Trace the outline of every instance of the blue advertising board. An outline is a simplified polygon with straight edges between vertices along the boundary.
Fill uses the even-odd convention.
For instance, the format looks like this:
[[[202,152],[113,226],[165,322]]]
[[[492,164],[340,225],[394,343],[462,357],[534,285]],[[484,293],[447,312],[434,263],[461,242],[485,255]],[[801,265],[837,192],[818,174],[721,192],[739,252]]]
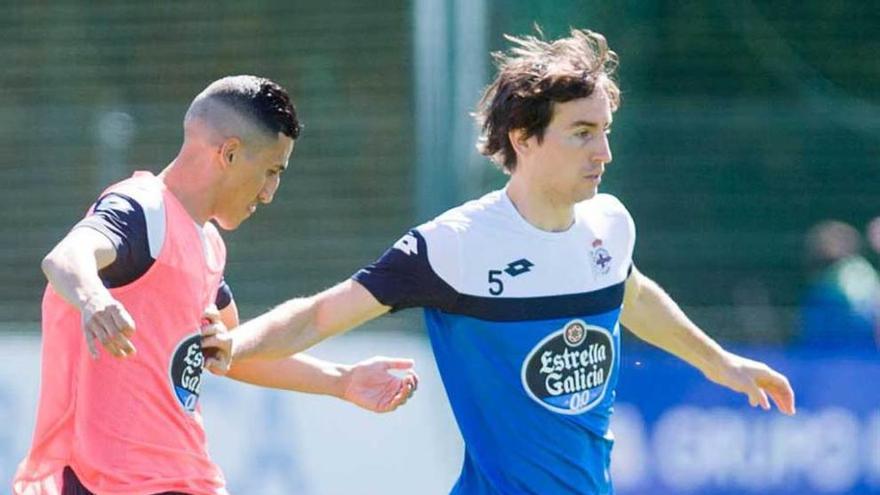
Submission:
[[[746,397],[713,384],[692,367],[667,354],[638,345],[624,346],[614,424],[616,440],[613,464],[615,484],[620,495],[671,493],[726,495],[743,494],[880,494],[880,354],[876,351],[854,351],[737,349],[738,353],[765,362],[789,377],[797,396],[797,415],[790,417],[749,407]]]

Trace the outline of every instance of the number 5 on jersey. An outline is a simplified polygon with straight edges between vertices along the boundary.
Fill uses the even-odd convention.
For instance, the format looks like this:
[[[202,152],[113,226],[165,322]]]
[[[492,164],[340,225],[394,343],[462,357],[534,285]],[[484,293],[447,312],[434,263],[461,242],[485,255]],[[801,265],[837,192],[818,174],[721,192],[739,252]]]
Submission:
[[[494,296],[502,295],[504,289],[504,285],[501,278],[505,273],[511,277],[516,277],[530,271],[535,264],[524,258],[508,263],[504,270],[488,270],[489,293]]]

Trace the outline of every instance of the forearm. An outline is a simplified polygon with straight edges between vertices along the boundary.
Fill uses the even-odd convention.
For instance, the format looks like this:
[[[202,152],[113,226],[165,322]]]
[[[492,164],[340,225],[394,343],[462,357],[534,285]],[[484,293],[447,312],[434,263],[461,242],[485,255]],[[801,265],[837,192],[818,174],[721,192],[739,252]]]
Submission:
[[[346,389],[351,370],[350,366],[325,361],[303,354],[298,354],[288,358],[272,360],[251,360],[234,362],[227,376],[236,380],[264,387],[331,396],[342,398]]]
[[[313,298],[287,300],[268,312],[242,324],[233,331],[233,353],[236,360],[260,359],[267,360],[275,360],[291,356],[308,348],[322,340],[320,333],[315,324],[316,302]]]
[[[390,309],[377,302],[373,296],[357,283],[349,280],[312,297],[289,300],[266,313],[241,325],[232,332],[232,359],[276,359],[293,355],[304,350],[329,337],[348,330],[386,312]]]
[[[700,370],[708,376],[713,376],[726,358],[726,354],[720,345],[703,332],[699,327],[690,320],[670,296],[653,281],[639,274],[640,279],[636,293],[627,297],[621,321],[637,337],[682,359]]]
[[[751,405],[769,409],[768,393],[781,411],[787,414],[795,414],[794,393],[786,378],[766,365],[728,352],[695,325],[665,291],[635,269],[626,283],[624,304],[620,322],[640,338],[677,356],[702,371],[707,378],[719,384],[747,395]]]

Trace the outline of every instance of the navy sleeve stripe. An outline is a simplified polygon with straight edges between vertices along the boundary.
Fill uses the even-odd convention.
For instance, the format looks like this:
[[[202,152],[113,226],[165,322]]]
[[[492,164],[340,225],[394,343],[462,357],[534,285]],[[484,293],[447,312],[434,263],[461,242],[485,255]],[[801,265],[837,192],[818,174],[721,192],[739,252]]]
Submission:
[[[221,282],[219,287],[215,301],[215,304],[218,310],[222,310],[230,305],[233,299],[233,294],[230,287],[224,278]]]
[[[421,234],[416,230],[412,230],[380,257],[377,261],[354,274],[352,278],[361,284],[380,302],[396,311],[412,307],[447,307],[454,304],[458,293],[438,275],[434,271],[427,258],[427,245]]]
[[[463,315],[489,321],[508,322],[542,320],[603,314],[619,308],[623,302],[625,282],[620,283],[598,290],[583,293],[525,298],[505,298],[487,297],[459,294],[455,306],[436,308],[448,313]]]
[[[116,253],[115,261],[98,272],[106,288],[116,288],[132,283],[148,271],[155,261],[151,252],[146,216],[142,205],[132,197],[118,193],[108,193],[97,201],[92,213],[77,224],[77,227],[88,227],[102,233],[113,243]]]

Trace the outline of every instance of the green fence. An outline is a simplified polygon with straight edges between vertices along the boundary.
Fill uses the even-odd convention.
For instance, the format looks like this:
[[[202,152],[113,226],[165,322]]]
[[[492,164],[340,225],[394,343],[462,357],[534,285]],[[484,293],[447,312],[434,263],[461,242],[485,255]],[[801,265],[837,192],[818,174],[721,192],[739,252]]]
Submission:
[[[0,88],[0,177],[3,218],[0,228],[0,321],[38,320],[42,284],[38,260],[80,215],[104,184],[139,168],[159,171],[178,151],[182,116],[190,98],[210,80],[229,73],[259,73],[279,81],[293,93],[306,127],[276,201],[237,231],[229,234],[229,279],[247,315],[291,295],[309,293],[344,277],[376,256],[422,215],[427,189],[418,187],[421,142],[445,137],[416,135],[420,89],[416,79],[415,16],[426,1],[342,2],[173,2],[163,7],[144,3],[55,2],[0,6]],[[485,0],[482,35],[486,50],[503,48],[502,32],[526,34],[537,21],[550,36],[563,34],[570,25],[603,31],[620,57],[624,104],[616,117],[612,145],[615,157],[603,186],[623,199],[638,223],[637,264],[656,278],[708,328],[726,337],[762,341],[785,340],[794,324],[793,315],[804,280],[802,236],[808,227],[824,218],[840,218],[860,227],[880,212],[876,191],[880,178],[880,13],[868,2],[693,2],[623,1],[618,2]],[[474,176],[484,191],[504,178],[487,166]],[[464,4],[440,2],[451,13]]]

